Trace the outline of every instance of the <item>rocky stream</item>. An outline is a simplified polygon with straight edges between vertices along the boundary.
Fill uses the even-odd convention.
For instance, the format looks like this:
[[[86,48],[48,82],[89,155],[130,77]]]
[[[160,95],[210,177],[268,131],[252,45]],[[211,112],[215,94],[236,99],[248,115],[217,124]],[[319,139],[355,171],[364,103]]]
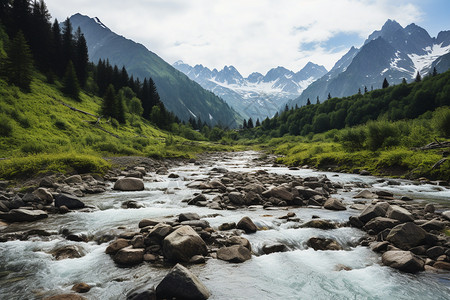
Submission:
[[[197,160],[173,161],[139,160],[126,164],[102,177],[88,174],[68,176],[54,175],[38,179],[32,188],[23,189],[11,188],[0,182],[0,299],[307,299],[450,299],[450,189],[447,182],[412,181],[374,177],[369,175],[336,173],[274,165],[272,159],[257,152],[205,154]]]

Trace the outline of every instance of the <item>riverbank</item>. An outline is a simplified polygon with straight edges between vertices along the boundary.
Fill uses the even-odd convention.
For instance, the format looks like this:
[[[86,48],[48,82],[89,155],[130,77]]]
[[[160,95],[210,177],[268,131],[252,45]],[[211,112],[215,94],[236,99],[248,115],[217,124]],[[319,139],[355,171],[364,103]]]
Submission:
[[[106,191],[96,194],[86,193],[77,199],[85,205],[82,209],[60,207],[45,218],[31,222],[12,223],[1,229],[2,247],[0,281],[2,297],[16,299],[18,294],[43,297],[70,292],[73,285],[83,282],[92,287],[85,295],[90,299],[124,299],[142,289],[146,291],[159,284],[179,258],[171,257],[164,240],[179,229],[188,226],[204,241],[207,250],[193,261],[184,258],[180,260],[194,274],[211,293],[211,299],[260,297],[265,298],[331,297],[340,291],[341,298],[363,297],[393,297],[407,294],[412,299],[432,299],[449,297],[448,272],[441,273],[448,260],[448,239],[444,236],[448,223],[443,213],[448,207],[448,188],[400,180],[281,167],[273,164],[272,158],[254,152],[201,155],[195,160],[162,161],[141,158],[119,158],[122,168],[101,178],[87,175],[57,179],[47,190],[55,199],[45,206],[55,207],[57,196],[65,186],[73,189],[94,181]],[[407,251],[420,258],[418,265],[427,270],[410,277],[380,265],[381,255],[369,249],[368,244],[382,251]],[[399,250],[397,242],[386,236],[387,229],[410,223],[427,232],[417,246]],[[252,251],[243,263],[228,262],[221,259],[220,249],[239,245]],[[107,253],[112,241],[121,240],[138,258],[129,265],[115,255],[122,249]],[[390,225],[380,230],[385,223],[372,227],[362,211],[369,208],[380,214],[369,214],[375,220],[390,218]],[[144,184],[135,191],[125,191],[115,185],[123,179]],[[395,219],[399,211],[408,210],[414,221],[405,222]],[[61,248],[78,254],[72,258],[61,256]],[[250,220],[245,227],[241,224],[245,216]],[[434,212],[424,204],[432,201]],[[362,230],[356,220],[364,221]],[[353,198],[363,192],[364,198]],[[17,260],[17,254],[27,259]],[[342,278],[347,282],[343,290]],[[194,218],[187,221],[186,214]]]

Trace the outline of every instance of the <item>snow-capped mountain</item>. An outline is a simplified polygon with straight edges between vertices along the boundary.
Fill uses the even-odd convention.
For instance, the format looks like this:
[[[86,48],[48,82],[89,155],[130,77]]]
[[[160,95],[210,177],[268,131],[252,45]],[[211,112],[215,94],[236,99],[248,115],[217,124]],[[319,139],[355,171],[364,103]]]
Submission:
[[[394,20],[388,20],[380,30],[373,32],[359,49],[352,47],[335,65],[329,72],[306,88],[298,98],[288,103],[289,106],[306,104],[308,98],[314,102],[317,97],[322,100],[326,100],[329,93],[332,97],[340,97],[352,95],[365,88],[380,88],[385,77],[391,85],[400,83],[404,77],[409,82],[414,80],[418,71],[423,77],[431,72],[435,66],[439,73],[448,70],[450,59],[450,31],[440,32],[436,38],[430,37],[426,30],[412,23],[404,28]]]
[[[328,71],[322,66],[317,65],[310,62],[303,69],[296,73],[283,67],[279,67],[272,69],[265,75],[255,72],[244,78],[234,66],[226,66],[220,71],[216,69],[211,70],[201,65],[197,65],[193,67],[178,60],[173,66],[206,89],[211,91],[222,98],[246,119],[250,118],[263,120],[267,117],[271,117],[284,106],[286,102],[299,96],[304,89],[311,83],[325,74]]]

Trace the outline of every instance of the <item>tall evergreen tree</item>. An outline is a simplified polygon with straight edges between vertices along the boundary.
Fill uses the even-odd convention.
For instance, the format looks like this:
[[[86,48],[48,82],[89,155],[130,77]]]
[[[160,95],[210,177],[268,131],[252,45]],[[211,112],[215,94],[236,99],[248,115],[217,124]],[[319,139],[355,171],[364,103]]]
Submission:
[[[419,71],[418,71],[415,78],[415,82],[420,82],[422,79],[420,74]]]
[[[306,105],[311,105],[311,102],[309,98],[308,97]]]
[[[255,124],[255,128],[256,127],[262,126],[261,125],[259,118],[258,117]]]
[[[115,118],[117,114],[117,102],[114,87],[112,84],[109,84],[106,90],[106,92],[103,98],[102,111],[103,116]]]
[[[384,78],[384,80],[382,84],[382,88],[385,89],[383,88],[388,88],[389,86],[389,84],[386,78]]]
[[[149,86],[150,98],[150,102],[151,106],[158,105],[161,103],[160,97],[157,91],[156,85],[152,79],[153,78],[149,78],[148,82]]]
[[[407,82],[405,78],[402,78],[402,84],[407,84]]]
[[[69,60],[63,80],[63,92],[67,95],[77,100],[80,100],[79,95],[80,92],[80,88],[76,74],[74,66],[71,60]]]
[[[85,86],[88,75],[87,73],[87,69],[89,61],[88,50],[86,40],[79,26],[75,35],[75,47],[74,64],[78,79],[79,83],[83,88]]]
[[[35,0],[32,6],[31,31],[30,42],[30,46],[34,55],[35,60],[37,65],[40,70],[44,72],[48,72],[51,68],[50,60],[52,59],[51,54],[51,32],[50,15],[48,11],[47,7],[44,1],[42,0],[39,1]]]
[[[55,72],[59,77],[63,76],[64,72],[64,67],[67,66],[63,63],[62,44],[61,30],[57,19],[56,18],[52,26],[51,52],[51,65],[53,72]]]
[[[330,100],[332,98],[330,93],[328,93],[328,95],[327,99]]]
[[[364,93],[366,94],[368,91],[367,86],[364,86]]]
[[[243,120],[243,126],[242,124],[243,129],[247,129],[248,127],[246,119]]]
[[[33,61],[31,52],[29,47],[22,32],[23,31],[19,31],[15,37],[9,45],[7,61],[6,62],[6,71],[9,83],[17,86],[25,90],[29,90],[32,79],[33,65]]]
[[[73,60],[74,45],[74,41],[72,32],[73,30],[72,25],[69,18],[68,17],[64,23],[62,31],[62,59],[63,57],[62,64],[67,65],[70,60]]]
[[[433,68],[432,76],[434,77],[438,75],[438,73],[436,69],[436,67]]]
[[[10,36],[16,36],[19,31],[22,31],[24,37],[29,38],[31,35],[31,11],[30,0],[13,0],[11,3],[10,14],[11,12],[11,24],[7,25],[8,32]]]
[[[254,128],[254,126],[252,118],[249,118],[248,122],[247,123],[247,127],[250,129]]]
[[[317,96],[316,100],[316,104],[320,104],[319,96]]]

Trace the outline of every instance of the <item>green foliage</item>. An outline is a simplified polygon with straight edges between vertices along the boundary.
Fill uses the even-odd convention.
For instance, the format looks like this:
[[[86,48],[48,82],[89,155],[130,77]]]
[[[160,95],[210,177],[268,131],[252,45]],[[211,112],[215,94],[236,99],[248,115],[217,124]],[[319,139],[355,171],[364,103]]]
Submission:
[[[357,127],[355,128],[347,128],[343,130],[341,130],[338,139],[342,144],[342,145],[346,151],[350,151],[351,152],[363,149],[364,143],[366,139],[366,131],[361,127]]]
[[[4,114],[0,114],[0,136],[3,137],[8,137],[12,135],[13,131],[13,126],[9,118]]]
[[[441,136],[446,138],[450,138],[450,108],[448,107],[442,107],[435,112],[433,116],[432,122],[433,126]]]
[[[80,88],[76,74],[74,66],[71,60],[70,60],[67,65],[66,71],[63,80],[63,91],[66,95],[71,97],[76,100],[81,100],[79,96],[80,92]]]
[[[388,122],[384,121],[380,121],[378,122],[369,122],[367,125],[367,141],[366,139],[368,149],[374,151],[381,148],[384,149],[393,146],[398,145],[399,132],[396,126]]]
[[[13,84],[29,92],[32,78],[33,66],[32,54],[23,34],[20,30],[10,44],[8,51],[7,59],[6,64],[6,73],[10,84]]]

